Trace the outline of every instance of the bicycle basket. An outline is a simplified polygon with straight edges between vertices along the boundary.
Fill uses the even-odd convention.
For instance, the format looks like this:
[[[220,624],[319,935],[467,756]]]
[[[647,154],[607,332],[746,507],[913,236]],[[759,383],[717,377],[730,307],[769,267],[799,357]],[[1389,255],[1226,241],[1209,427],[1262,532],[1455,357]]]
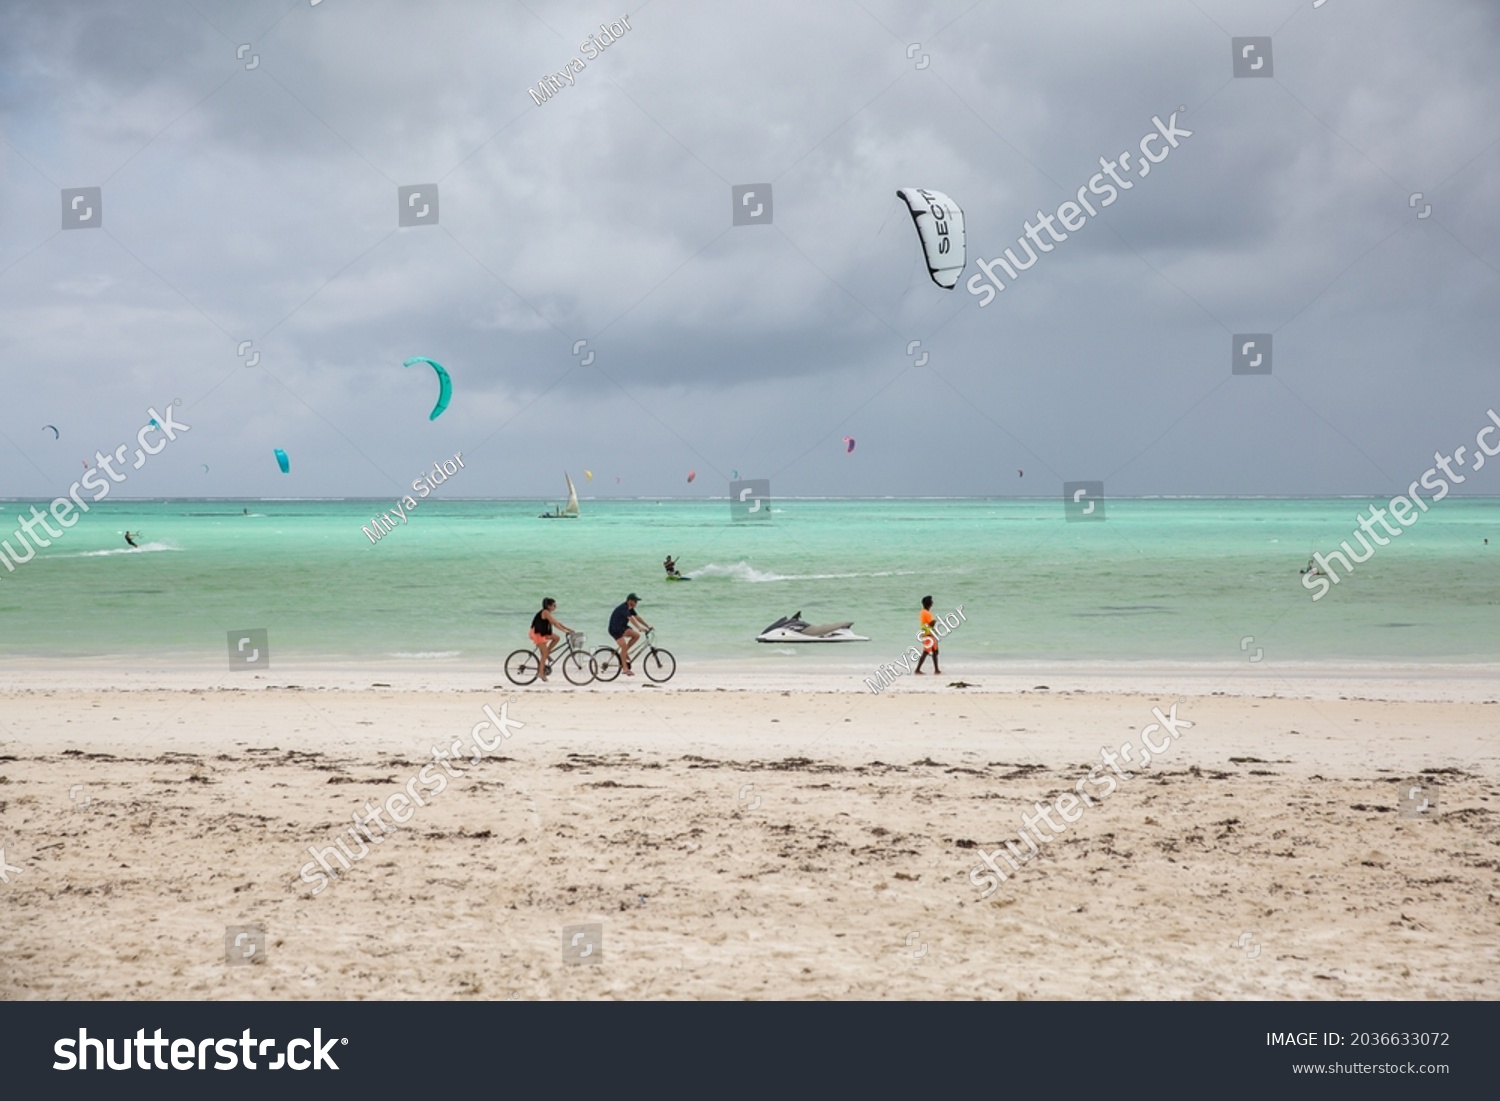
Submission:
[[[572,632],[568,637],[570,645],[575,649],[581,650],[586,648],[587,644],[586,637],[584,632]]]

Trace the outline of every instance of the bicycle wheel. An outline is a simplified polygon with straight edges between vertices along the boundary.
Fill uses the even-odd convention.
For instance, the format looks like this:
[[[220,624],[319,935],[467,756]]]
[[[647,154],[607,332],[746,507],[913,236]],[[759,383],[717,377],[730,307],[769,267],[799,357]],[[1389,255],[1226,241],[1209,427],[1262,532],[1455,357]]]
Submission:
[[[640,663],[647,678],[658,683],[667,681],[674,675],[676,666],[675,658],[668,650],[652,647],[646,653]]]
[[[621,667],[618,650],[610,647],[600,647],[592,653],[595,664],[595,675],[598,680],[606,683],[615,680],[621,672]]]
[[[507,677],[514,683],[521,686],[529,685],[536,680],[540,669],[540,659],[536,651],[523,649],[512,652],[505,661],[504,668]]]
[[[563,660],[562,664],[565,677],[572,683],[579,686],[588,684],[593,680],[596,674],[594,661],[586,651],[572,651]]]

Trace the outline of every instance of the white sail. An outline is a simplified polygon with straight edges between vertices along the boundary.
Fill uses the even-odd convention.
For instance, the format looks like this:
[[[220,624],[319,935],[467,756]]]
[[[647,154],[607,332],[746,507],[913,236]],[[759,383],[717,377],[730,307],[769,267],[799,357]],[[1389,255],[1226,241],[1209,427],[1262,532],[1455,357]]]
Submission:
[[[565,478],[567,482],[569,492],[568,501],[563,511],[566,515],[578,516],[580,513],[579,502],[575,487],[569,475],[565,471]]]

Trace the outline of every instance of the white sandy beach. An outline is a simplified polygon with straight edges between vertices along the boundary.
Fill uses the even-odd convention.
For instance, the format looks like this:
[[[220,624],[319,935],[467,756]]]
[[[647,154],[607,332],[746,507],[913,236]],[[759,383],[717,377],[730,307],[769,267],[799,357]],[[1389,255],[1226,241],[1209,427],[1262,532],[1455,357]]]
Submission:
[[[698,669],[662,687],[489,689],[469,671],[274,670],[259,679],[189,670],[10,666],[0,698],[0,836],[9,882],[0,884],[0,996],[7,999],[798,998],[1103,998],[1494,999],[1500,992],[1500,763],[1493,669],[1380,669],[1340,678],[1283,669],[1157,671],[1149,686],[1137,672],[1014,670],[911,679],[876,697],[851,673],[777,679]],[[1107,747],[1130,739],[1170,705],[1194,726],[983,900],[968,876],[980,852],[1017,835],[1021,814],[1074,788]],[[524,728],[477,760],[316,896],[298,871],[366,806],[403,791],[433,757],[505,701]],[[268,942],[264,966],[227,966],[225,927],[263,925]],[[603,923],[598,964],[564,964],[562,928]],[[1439,794],[1436,817],[1405,819],[1396,811],[1403,782],[1416,778]]]

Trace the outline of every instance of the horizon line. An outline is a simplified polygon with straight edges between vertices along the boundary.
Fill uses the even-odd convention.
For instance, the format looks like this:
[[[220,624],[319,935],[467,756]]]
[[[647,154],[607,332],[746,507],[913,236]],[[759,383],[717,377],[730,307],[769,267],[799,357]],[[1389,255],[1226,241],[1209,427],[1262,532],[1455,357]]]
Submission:
[[[394,496],[284,496],[264,497],[242,496],[112,496],[110,500],[117,503],[186,502],[216,503],[373,502],[404,499],[410,493]],[[1105,495],[1104,501],[1185,500],[1249,501],[1254,500],[1365,500],[1388,496],[1384,491],[1375,493],[1289,494],[1133,494]],[[1048,494],[1023,496],[996,495],[778,495],[770,498],[773,504],[780,501],[984,501],[1055,502],[1061,497]],[[628,496],[580,496],[579,500],[599,503],[655,501],[722,503],[731,499],[728,495],[682,496],[661,494]],[[432,500],[477,503],[553,503],[556,495],[534,497],[524,496],[483,497],[448,496]],[[1447,497],[1476,501],[1500,500],[1500,494],[1478,494],[1453,491]],[[51,502],[54,497],[0,497],[0,502],[21,504]],[[108,503],[103,500],[89,503],[93,507]]]

